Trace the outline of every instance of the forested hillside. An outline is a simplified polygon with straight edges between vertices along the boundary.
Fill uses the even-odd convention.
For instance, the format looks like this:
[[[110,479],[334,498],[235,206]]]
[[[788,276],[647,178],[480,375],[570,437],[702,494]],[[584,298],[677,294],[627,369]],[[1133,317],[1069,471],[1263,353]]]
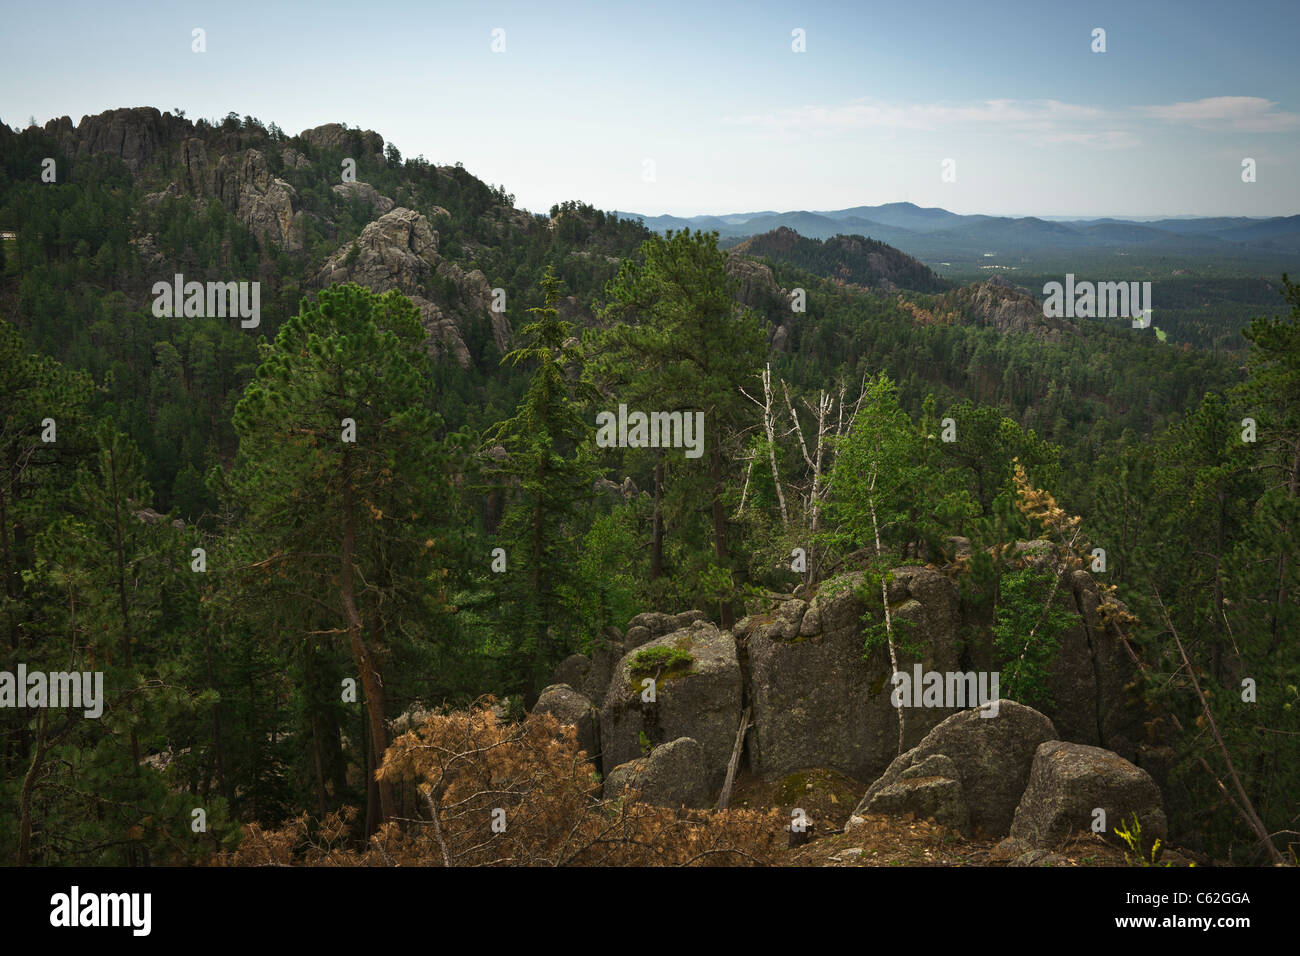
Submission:
[[[840,235],[826,240],[806,239],[786,226],[771,232],[745,239],[732,247],[732,251],[753,257],[774,259],[844,283],[865,288],[904,289],[925,292],[941,291],[948,285],[922,263],[881,242],[854,235]]]
[[[811,241],[786,228],[722,252],[715,233],[652,234],[641,224],[572,200],[534,216],[462,167],[406,157],[376,133],[332,124],[291,136],[250,116],[209,122],[138,107],[0,136],[0,278],[0,618],[3,670],[103,670],[107,702],[98,720],[72,710],[0,710],[0,860],[27,864],[197,863],[238,846],[246,824],[278,830],[301,816],[334,820],[352,846],[411,812],[393,765],[415,767],[410,713],[461,710],[493,694],[501,721],[522,716],[573,654],[595,655],[609,634],[643,613],[698,611],[722,631],[748,632],[783,599],[854,570],[869,614],[863,653],[908,646],[894,628],[894,576],[911,564],[947,575],[959,595],[961,661],[987,644],[1009,700],[1039,704],[1056,649],[1040,624],[1067,570],[1090,574],[1132,660],[1147,738],[1131,741],[1164,789],[1170,839],[1217,859],[1262,862],[1286,850],[1300,794],[1300,289],[1279,275],[1283,294],[1247,328],[1243,352],[1173,346],[1125,323],[1046,318],[1036,298],[999,279],[957,287],[891,247],[855,236]],[[258,283],[258,315],[206,315],[211,283]],[[1024,568],[1018,542],[1048,539],[1062,562],[1058,575]],[[636,413],[677,413],[699,441],[697,455],[682,429],[636,434]],[[175,283],[203,283],[196,310],[158,307]]]

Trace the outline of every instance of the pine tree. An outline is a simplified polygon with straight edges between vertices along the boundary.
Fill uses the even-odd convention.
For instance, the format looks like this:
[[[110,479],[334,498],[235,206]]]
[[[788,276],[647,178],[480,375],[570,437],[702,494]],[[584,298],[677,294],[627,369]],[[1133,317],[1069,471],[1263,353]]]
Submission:
[[[258,588],[280,589],[274,621],[299,641],[329,634],[345,634],[357,679],[364,690],[370,761],[376,768],[387,746],[385,663],[404,623],[431,617],[440,606],[442,572],[437,566],[437,530],[446,510],[447,473],[437,414],[427,405],[433,376],[417,309],[396,291],[378,295],[350,283],[325,290],[284,323],[235,411],[234,424],[240,440],[239,459],[231,480],[232,504],[243,518],[237,545],[242,577],[227,601],[256,602]],[[382,783],[368,798],[367,832],[395,813],[391,787]]]
[[[1248,416],[1259,418],[1255,454],[1265,487],[1256,507],[1251,538],[1267,552],[1270,580],[1267,585],[1269,610],[1267,626],[1272,650],[1278,650],[1286,634],[1294,635],[1300,625],[1300,610],[1296,598],[1300,591],[1300,560],[1296,556],[1296,536],[1300,528],[1300,285],[1283,276],[1283,294],[1292,308],[1288,318],[1256,318],[1242,333],[1251,346],[1248,362],[1249,378],[1235,394]]]
[[[193,631],[196,593],[186,564],[184,534],[150,509],[151,495],[138,448],[106,421],[95,429],[99,450],[92,464],[79,467],[67,514],[37,537],[35,577],[60,598],[47,607],[44,637],[27,664],[36,669],[103,672],[102,714],[91,720],[73,708],[55,721],[47,710],[38,717],[35,745],[20,790],[18,855],[53,863],[67,860],[135,865],[192,860],[202,849],[184,820],[194,800],[174,791],[144,758],[168,750],[210,700],[191,693],[196,675],[186,666],[187,642]],[[223,828],[224,807],[219,800],[204,800],[213,837]],[[40,836],[33,832],[33,807],[40,805]]]
[[[62,665],[54,649],[66,647],[57,619],[64,599],[60,589],[39,571],[38,537],[71,508],[77,464],[88,451],[88,407],[93,391],[89,376],[66,369],[51,358],[29,354],[17,329],[0,320],[0,578],[0,669],[12,673],[20,663],[39,670],[48,656]],[[21,859],[31,853],[31,803],[24,814],[21,804],[23,791],[29,799],[37,778],[32,768],[44,765],[51,742],[62,734],[61,727],[50,728],[48,711],[35,721],[17,708],[0,708],[0,817],[7,821],[0,828],[6,858]],[[21,833],[25,816],[28,828],[25,840]]]
[[[1253,472],[1248,448],[1240,441],[1239,417],[1221,395],[1210,393],[1187,418],[1165,434],[1159,444],[1154,484],[1160,511],[1159,537],[1145,546],[1157,553],[1143,557],[1152,570],[1176,566],[1181,572],[1162,589],[1163,601],[1193,654],[1207,658],[1211,672],[1219,679],[1240,665],[1229,618],[1225,613],[1230,596],[1231,552],[1244,535],[1254,504],[1261,492],[1259,476]],[[1153,606],[1142,610],[1143,618],[1159,620]],[[1143,604],[1151,600],[1149,582],[1144,589]]]
[[[726,477],[723,449],[726,433],[747,414],[740,386],[748,384],[764,361],[764,335],[753,313],[735,306],[734,284],[725,271],[726,256],[717,247],[717,233],[692,233],[689,229],[648,240],[641,247],[642,262],[625,260],[617,277],[607,287],[608,300],[601,314],[613,325],[591,336],[595,376],[603,391],[634,408],[643,401],[652,409],[696,410],[705,412],[708,471],[702,483],[709,498],[714,557],[712,566],[702,573],[717,577],[728,575],[730,566],[724,498]],[[666,459],[660,448],[655,467],[656,516],[651,558],[652,576],[663,566]],[[728,628],[732,623],[731,601],[721,603],[721,624]],[[683,474],[695,474],[688,461]]]
[[[500,443],[508,455],[497,471],[507,487],[515,486],[499,532],[507,555],[509,603],[513,613],[507,631],[523,637],[515,651],[527,655],[527,669],[522,688],[530,701],[559,654],[576,650],[573,640],[577,627],[577,545],[581,532],[574,521],[580,500],[588,499],[596,471],[591,460],[591,425],[582,418],[581,403],[597,399],[595,389],[581,380],[582,354],[570,341],[572,324],[561,320],[556,305],[560,298],[561,282],[549,265],[541,282],[546,305],[527,310],[536,318],[518,330],[523,344],[503,357],[502,364],[535,366],[527,391],[512,417],[499,423],[485,435],[487,443]]]

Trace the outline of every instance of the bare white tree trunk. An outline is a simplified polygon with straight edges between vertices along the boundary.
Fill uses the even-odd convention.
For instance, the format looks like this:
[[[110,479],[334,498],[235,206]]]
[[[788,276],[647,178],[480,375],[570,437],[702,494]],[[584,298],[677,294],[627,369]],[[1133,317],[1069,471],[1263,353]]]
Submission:
[[[806,516],[811,515],[815,507],[817,495],[817,474],[813,459],[810,457],[802,428],[792,402],[787,384],[782,380],[782,387],[787,407],[792,423],[792,431],[797,435],[802,456],[808,468],[813,474],[813,485],[806,500],[805,511]],[[809,525],[815,530],[815,522]],[[817,453],[820,461],[820,446]]]
[[[815,446],[815,455],[810,455],[803,431],[786,383],[782,381],[782,388],[792,425],[792,430],[797,436],[804,461],[811,474],[811,483],[805,501],[805,521],[810,533],[809,550],[815,550],[815,537],[818,530],[822,498],[824,494],[823,481],[823,467],[827,437],[827,417],[834,405],[834,399],[824,390],[820,391],[816,408],[805,399],[804,405],[815,415],[817,422]],[[817,562],[810,559],[804,581],[811,584]]]
[[[740,501],[737,512],[737,516],[743,515],[749,482],[752,472],[754,459],[751,456],[748,461],[745,480]]]
[[[760,402],[741,389],[743,394],[763,410],[763,424],[768,443],[769,460],[779,505],[783,526],[789,527],[789,518],[775,455],[776,436],[771,408],[772,401],[770,362],[760,374],[764,392],[764,401]]]
[[[886,625],[887,641],[892,671],[895,675],[899,671],[892,629],[892,615],[888,599],[885,575],[881,574],[881,591]],[[874,490],[876,482],[878,463],[873,463],[868,492],[868,502],[872,518],[875,541],[876,557],[880,556],[882,549],[876,511]],[[903,754],[905,731],[905,719],[903,706],[897,707],[899,731],[898,744],[898,755]]]
[[[824,391],[819,393],[817,412],[817,425],[816,458],[812,464],[813,478],[811,493],[810,528],[814,536],[818,529],[821,510],[821,500],[824,494],[823,485],[823,470],[824,454],[827,443],[827,417],[835,403],[833,398]]]
[[[852,428],[865,395],[865,390],[861,388],[858,400],[845,422],[845,401],[847,386],[842,379],[839,383],[838,397],[824,390],[820,391],[816,405],[807,399],[803,399],[804,405],[817,422],[815,444],[811,454],[787,384],[782,379],[781,384],[792,428],[785,433],[797,435],[801,453],[811,478],[804,501],[804,519],[811,535],[815,536],[819,528],[823,504],[828,491],[825,478],[830,466],[829,446],[834,438],[840,437]],[[810,562],[805,580],[812,581],[820,564],[821,554],[818,550],[816,560]],[[832,429],[832,415],[836,419]]]

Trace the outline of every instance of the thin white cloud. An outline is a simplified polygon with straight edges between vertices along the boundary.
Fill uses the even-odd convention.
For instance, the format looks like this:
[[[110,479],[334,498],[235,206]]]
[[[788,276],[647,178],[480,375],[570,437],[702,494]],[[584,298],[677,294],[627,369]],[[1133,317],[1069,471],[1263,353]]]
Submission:
[[[1092,132],[1080,132],[1058,131],[1043,133],[1042,138],[1044,142],[1083,146],[1099,149],[1127,149],[1142,145],[1141,137],[1132,132],[1124,130],[1103,130]]]
[[[940,130],[958,126],[988,126],[1027,131],[1040,131],[1063,125],[1100,122],[1108,116],[1105,110],[1053,100],[1023,100],[1001,99],[965,104],[936,103],[932,104],[889,104],[860,98],[847,104],[831,106],[806,106],[724,118],[724,123],[776,131],[801,132],[909,129],[922,130]]]
[[[1285,132],[1300,128],[1300,114],[1278,110],[1276,102],[1257,97],[1225,96],[1171,104],[1106,109],[1051,99],[1018,100],[1000,99],[963,103],[890,103],[864,98],[837,105],[812,105],[724,117],[723,124],[785,135],[830,135],[865,131],[889,136],[901,130],[955,133],[974,128],[1009,135],[1030,136],[1041,141],[1102,149],[1121,149],[1141,146],[1140,132],[1151,129],[1151,120],[1214,131],[1259,132]]]
[[[1283,132],[1300,128],[1300,115],[1276,109],[1277,103],[1260,97],[1238,96],[1222,96],[1172,104],[1138,108],[1143,114],[1173,124],[1188,125],[1201,129],[1246,132]]]

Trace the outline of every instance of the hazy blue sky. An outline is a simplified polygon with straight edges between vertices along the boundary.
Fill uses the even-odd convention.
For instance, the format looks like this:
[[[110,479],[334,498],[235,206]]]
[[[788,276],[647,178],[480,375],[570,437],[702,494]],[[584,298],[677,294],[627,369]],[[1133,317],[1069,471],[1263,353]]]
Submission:
[[[191,118],[251,114],[291,132],[332,121],[374,129],[403,151],[441,164],[461,161],[476,176],[514,192],[518,204],[539,212],[566,198],[653,215],[834,208],[906,200],[961,212],[1012,215],[1271,215],[1300,213],[1300,62],[1296,52],[1299,0],[1268,2],[943,2],[767,3],[759,2],[443,3],[271,2],[14,4],[0,3],[0,119],[14,127],[125,106],[180,107]],[[1257,183],[1242,183],[1241,161],[1257,161]],[[191,52],[191,30],[206,30],[206,53]],[[1105,28],[1107,53],[1092,53],[1092,30]],[[956,183],[941,182],[941,162],[955,159]],[[806,30],[806,53],[792,52],[794,29]],[[496,28],[504,30],[505,52],[491,51]]]

